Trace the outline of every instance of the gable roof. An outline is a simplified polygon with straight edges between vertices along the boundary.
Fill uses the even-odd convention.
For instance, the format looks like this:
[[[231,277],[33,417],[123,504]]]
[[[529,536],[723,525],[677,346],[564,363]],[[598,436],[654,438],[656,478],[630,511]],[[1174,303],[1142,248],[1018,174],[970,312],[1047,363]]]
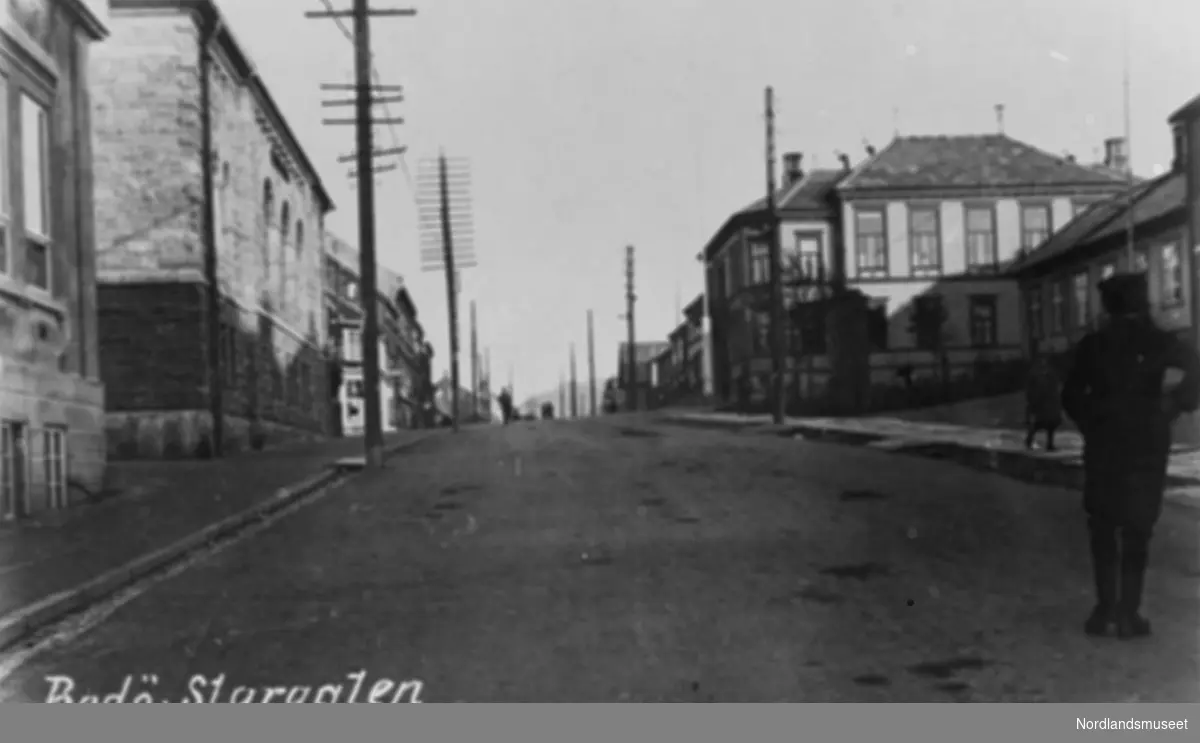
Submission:
[[[1125,216],[1132,200],[1135,227],[1147,224],[1185,206],[1185,179],[1182,173],[1169,173],[1153,179],[1141,182],[1125,192],[1092,205],[1055,233],[1034,250],[1013,262],[1009,270],[1009,274],[1022,275],[1052,262],[1067,258],[1078,247],[1096,243],[1124,232],[1127,228]]]
[[[837,184],[850,173],[844,170],[818,170],[806,173],[795,182],[778,189],[776,196],[776,212],[781,219],[812,217],[831,213],[830,196],[835,192]],[[766,214],[766,197],[762,197],[730,216],[709,240],[699,254],[702,259],[707,260],[726,242],[735,229],[748,226]]]
[[[329,213],[335,206],[316,168],[296,136],[244,48],[234,35],[215,0],[108,0],[110,13],[110,26],[118,22],[117,14],[123,11],[155,11],[190,12],[198,16],[200,26],[208,25],[216,30],[216,43],[230,59],[255,102],[264,121],[277,136],[284,151],[295,161],[309,183],[322,210]]]
[[[1197,95],[1172,114],[1168,120],[1168,124],[1174,124],[1182,120],[1192,118],[1200,113],[1200,95]]]
[[[837,186],[841,192],[874,189],[906,189],[958,187],[1009,187],[1039,185],[1112,185],[1124,182],[1121,177],[1072,162],[1001,134],[897,137],[873,158],[865,163]]]

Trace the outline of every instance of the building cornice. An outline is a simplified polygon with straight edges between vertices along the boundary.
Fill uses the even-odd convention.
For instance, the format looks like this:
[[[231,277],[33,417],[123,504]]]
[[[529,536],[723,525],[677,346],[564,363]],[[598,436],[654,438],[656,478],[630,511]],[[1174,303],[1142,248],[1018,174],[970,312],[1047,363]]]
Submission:
[[[1081,184],[1064,183],[1050,185],[1042,184],[966,187],[941,186],[918,188],[892,188],[858,189],[842,192],[841,197],[845,203],[869,201],[948,200],[989,200],[1052,197],[1066,197],[1085,198],[1090,196],[1103,197],[1123,193],[1129,184],[1114,182],[1110,184],[1085,183]]]

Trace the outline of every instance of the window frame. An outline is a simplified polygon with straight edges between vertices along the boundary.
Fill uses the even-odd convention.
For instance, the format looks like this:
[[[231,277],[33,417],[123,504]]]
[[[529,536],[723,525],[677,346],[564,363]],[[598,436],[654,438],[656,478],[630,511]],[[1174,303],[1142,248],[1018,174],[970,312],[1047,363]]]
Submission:
[[[1056,336],[1066,334],[1069,317],[1069,306],[1067,282],[1059,280],[1050,283],[1050,335]]]
[[[1026,313],[1030,338],[1039,341],[1045,339],[1045,308],[1043,300],[1044,286],[1036,285],[1027,290],[1026,296]]]
[[[1054,223],[1053,206],[1051,202],[1043,201],[1022,201],[1019,206],[1020,240],[1019,249],[1026,252],[1035,250],[1054,234]],[[1029,240],[1027,236],[1031,234],[1027,213],[1034,210],[1041,211],[1046,217],[1045,235],[1034,242]]]
[[[968,203],[963,206],[963,226],[964,232],[965,272],[970,275],[993,275],[999,273],[998,226],[998,218],[996,205],[993,201],[985,203]],[[973,260],[972,235],[981,235],[986,234],[989,238],[990,262],[977,262]],[[986,233],[972,229],[970,217],[972,212],[988,212],[990,223],[990,231]]]
[[[748,252],[749,256],[750,280],[750,285],[759,286],[769,283],[770,279],[770,246],[760,242],[750,242]]]
[[[936,204],[910,204],[908,208],[908,230],[910,273],[915,277],[937,277],[942,275],[943,267],[942,222],[940,206]],[[933,237],[933,262],[924,264],[918,263],[917,238],[931,236]],[[928,213],[933,215],[933,233],[916,232],[915,221],[914,216],[919,213]]]
[[[1159,246],[1159,283],[1160,289],[1159,306],[1164,309],[1173,309],[1184,305],[1186,301],[1186,292],[1184,286],[1186,279],[1183,262],[1183,251],[1180,241],[1171,241]],[[1174,250],[1175,258],[1175,266],[1170,278],[1175,287],[1174,297],[1167,298],[1168,272],[1166,257],[1169,250]]]
[[[968,335],[972,348],[996,348],[999,344],[999,324],[998,297],[994,294],[973,294],[968,296]],[[988,338],[981,338],[978,329],[980,325],[977,321],[976,311],[981,308],[986,308],[989,314],[988,333]]]
[[[890,248],[888,236],[888,218],[886,206],[863,206],[854,208],[855,248],[855,255],[856,277],[867,279],[880,279],[890,277]],[[881,265],[864,262],[864,235],[872,238],[877,237],[881,240],[879,247],[882,257]],[[868,215],[878,215],[880,219],[880,232],[867,234],[861,230],[862,218]]]
[[[63,425],[49,425],[42,429],[42,451],[44,483],[48,507],[52,510],[60,510],[69,507],[68,486],[69,471],[68,462],[68,429]]]
[[[796,267],[800,272],[799,279],[813,281],[821,281],[825,280],[824,271],[824,233],[817,230],[794,230],[793,235],[793,254],[796,259]],[[815,244],[815,248],[810,250],[804,247],[805,242],[810,240]]]
[[[1073,329],[1078,330],[1086,329],[1090,325],[1092,316],[1091,280],[1089,272],[1085,269],[1072,274],[1070,278],[1070,297],[1071,307],[1074,312],[1074,318]]]

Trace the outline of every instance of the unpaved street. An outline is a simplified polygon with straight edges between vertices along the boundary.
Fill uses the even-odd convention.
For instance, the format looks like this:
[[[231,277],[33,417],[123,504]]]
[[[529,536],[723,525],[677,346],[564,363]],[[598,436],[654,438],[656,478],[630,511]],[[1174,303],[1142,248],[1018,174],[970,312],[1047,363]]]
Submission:
[[[1119,701],[1196,701],[1199,697],[1200,561],[1196,510],[1169,505],[1154,550],[1146,609],[1156,626],[1153,638],[1128,643],[1084,637],[1080,628],[1092,602],[1084,528],[1076,495],[938,463],[866,449],[743,434],[655,426],[644,419],[618,417],[574,422],[532,422],[465,430],[393,460],[386,471],[361,476],[261,533],[154,586],[93,627],[9,669],[0,691],[7,701],[44,701],[52,674],[72,678],[77,694],[118,692],[126,676],[161,700],[179,701],[223,675],[222,702],[236,689],[281,688],[273,702],[300,688],[341,683],[346,702],[358,670],[365,690],[379,679],[419,679],[424,702]]]

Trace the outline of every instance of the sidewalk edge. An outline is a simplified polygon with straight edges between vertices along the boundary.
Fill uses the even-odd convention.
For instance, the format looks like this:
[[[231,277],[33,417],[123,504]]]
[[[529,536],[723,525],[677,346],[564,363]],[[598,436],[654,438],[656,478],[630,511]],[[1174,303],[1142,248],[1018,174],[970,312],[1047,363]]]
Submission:
[[[760,421],[718,420],[707,421],[695,418],[663,416],[663,420],[669,424],[714,429],[744,431],[788,437],[809,435],[818,441],[860,447],[866,447],[894,440],[897,445],[877,448],[888,453],[922,456],[921,447],[952,446],[964,454],[967,461],[947,459],[959,465],[1034,484],[1073,488],[1081,486],[1083,471],[1081,465],[1005,450],[998,450],[954,442],[944,438],[894,437],[876,432],[813,424],[789,423],[781,427]],[[1200,486],[1200,478],[1168,473],[1168,498],[1190,505],[1197,499],[1193,496],[1179,496],[1171,491]]]
[[[191,533],[165,546],[144,554],[72,588],[58,592],[29,605],[0,616],[0,651],[4,651],[39,629],[90,604],[109,596],[189,552],[238,531],[251,522],[268,516],[340,478],[351,475],[332,463],[323,472],[279,489],[274,496]],[[394,445],[383,452],[385,459],[431,437],[427,435]]]

